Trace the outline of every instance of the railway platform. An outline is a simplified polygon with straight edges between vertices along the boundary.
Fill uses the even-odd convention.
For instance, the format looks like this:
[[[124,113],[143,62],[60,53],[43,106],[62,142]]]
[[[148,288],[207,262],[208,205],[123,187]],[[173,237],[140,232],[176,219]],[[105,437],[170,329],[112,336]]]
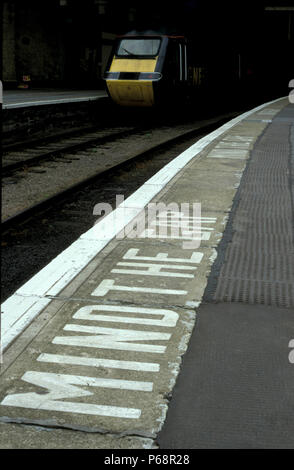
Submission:
[[[12,143],[21,142],[30,139],[48,135],[53,132],[57,133],[67,129],[80,126],[89,122],[95,122],[99,121],[99,117],[104,114],[108,103],[108,97],[106,91],[102,90],[82,90],[50,89],[21,89],[17,90],[3,90],[2,118],[2,137],[3,143],[8,145]]]
[[[106,216],[84,234],[3,303],[1,312],[2,354],[0,396],[0,448],[180,449],[217,448],[294,448],[294,264],[293,241],[294,107],[286,97],[259,106],[235,118],[201,139],[165,166],[127,199],[118,194],[116,208],[97,202],[96,213],[106,210]]]
[[[107,97],[107,93],[103,90],[78,90],[56,89],[27,89],[23,90],[4,90],[3,95],[3,110],[10,109],[25,108],[35,106],[40,106],[56,104],[71,103],[75,103],[89,101],[95,101]]]

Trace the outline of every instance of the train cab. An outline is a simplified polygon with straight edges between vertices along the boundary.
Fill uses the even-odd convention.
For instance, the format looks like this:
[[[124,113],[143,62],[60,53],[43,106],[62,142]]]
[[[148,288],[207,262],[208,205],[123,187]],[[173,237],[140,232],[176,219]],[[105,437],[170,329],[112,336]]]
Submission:
[[[187,39],[183,36],[151,35],[125,35],[117,38],[104,76],[108,93],[112,100],[116,103],[123,106],[135,106],[150,107],[163,102],[171,101],[185,95],[189,86],[196,76],[188,62]]]

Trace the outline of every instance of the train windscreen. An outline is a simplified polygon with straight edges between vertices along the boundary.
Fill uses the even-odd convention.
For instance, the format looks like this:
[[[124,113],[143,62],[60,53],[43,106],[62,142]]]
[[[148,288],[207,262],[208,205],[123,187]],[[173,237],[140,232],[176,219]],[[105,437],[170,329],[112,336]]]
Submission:
[[[157,38],[155,39],[151,38],[145,39],[124,38],[119,42],[117,50],[117,55],[122,56],[156,56],[158,53],[161,39]]]

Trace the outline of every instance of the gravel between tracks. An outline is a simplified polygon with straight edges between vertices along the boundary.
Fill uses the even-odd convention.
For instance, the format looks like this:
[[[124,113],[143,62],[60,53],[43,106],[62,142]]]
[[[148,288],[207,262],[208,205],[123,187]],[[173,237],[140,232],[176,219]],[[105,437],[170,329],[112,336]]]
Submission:
[[[93,214],[94,206],[98,203],[109,203],[114,209],[116,205],[116,196],[120,194],[127,198],[159,170],[196,141],[204,135],[197,136],[171,146],[163,151],[150,152],[137,161],[131,161],[120,169],[112,169],[106,178],[102,175],[89,185],[71,194],[70,198],[60,201],[44,212],[39,212],[36,217],[25,220],[2,234],[1,293],[2,301],[6,300],[10,295],[72,243],[83,233],[90,229],[100,216]]]

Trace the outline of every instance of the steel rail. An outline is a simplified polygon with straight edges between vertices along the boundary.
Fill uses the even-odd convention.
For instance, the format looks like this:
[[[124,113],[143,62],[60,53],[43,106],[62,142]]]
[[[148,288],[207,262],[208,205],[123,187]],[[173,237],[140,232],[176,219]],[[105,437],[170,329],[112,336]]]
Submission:
[[[37,214],[44,212],[57,203],[69,197],[73,193],[83,188],[92,183],[103,175],[106,175],[115,170],[121,169],[132,161],[133,162],[140,159],[148,154],[152,152],[159,151],[164,149],[171,145],[179,143],[179,142],[211,131],[223,124],[239,113],[230,113],[226,116],[209,123],[191,130],[185,131],[181,134],[171,138],[169,138],[159,144],[152,145],[143,151],[136,154],[125,160],[81,181],[32,206],[17,213],[1,222],[2,233],[16,226]]]

